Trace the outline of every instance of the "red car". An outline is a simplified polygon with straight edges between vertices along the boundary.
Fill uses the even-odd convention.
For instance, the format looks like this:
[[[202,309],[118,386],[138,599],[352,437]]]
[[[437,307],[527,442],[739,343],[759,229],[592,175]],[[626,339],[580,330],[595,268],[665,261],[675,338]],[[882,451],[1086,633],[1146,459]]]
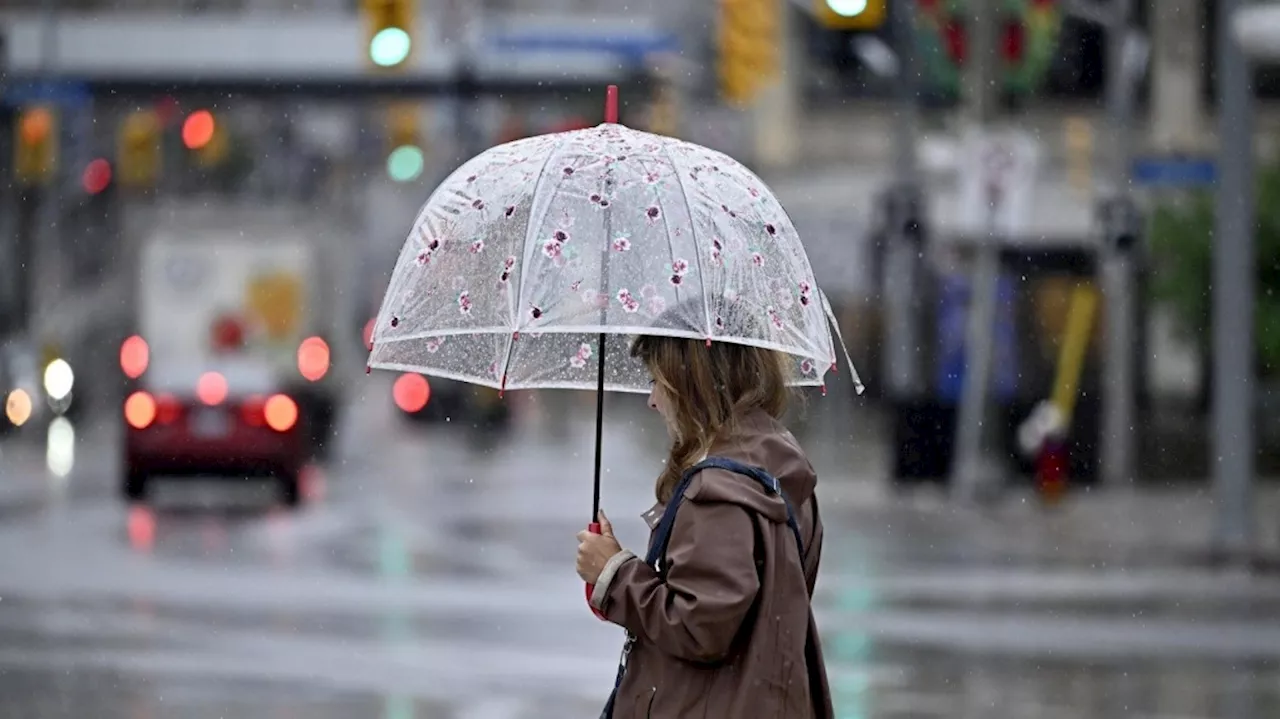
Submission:
[[[147,369],[145,341],[135,336],[126,341],[121,354],[122,369],[132,379],[122,409],[125,420],[123,494],[131,502],[145,499],[150,478],[222,475],[233,477],[272,477],[278,482],[285,503],[293,507],[301,501],[300,477],[310,454],[310,440],[301,421],[298,400],[272,387],[268,376],[247,366],[228,363],[196,373],[147,373],[145,384],[140,381]]]

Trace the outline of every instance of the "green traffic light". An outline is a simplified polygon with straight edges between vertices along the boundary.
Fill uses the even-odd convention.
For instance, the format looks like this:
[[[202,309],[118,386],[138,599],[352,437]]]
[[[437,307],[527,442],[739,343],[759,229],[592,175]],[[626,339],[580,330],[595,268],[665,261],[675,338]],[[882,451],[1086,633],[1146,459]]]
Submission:
[[[369,51],[372,61],[377,65],[383,67],[393,67],[405,61],[410,52],[412,43],[409,35],[404,29],[396,27],[389,27],[381,30],[374,35],[370,42]]]
[[[840,16],[850,18],[860,15],[868,9],[868,0],[826,0],[827,5],[831,11]]]
[[[422,149],[411,145],[406,145],[397,148],[390,153],[387,160],[387,173],[395,182],[409,182],[419,177],[424,170],[425,158]]]

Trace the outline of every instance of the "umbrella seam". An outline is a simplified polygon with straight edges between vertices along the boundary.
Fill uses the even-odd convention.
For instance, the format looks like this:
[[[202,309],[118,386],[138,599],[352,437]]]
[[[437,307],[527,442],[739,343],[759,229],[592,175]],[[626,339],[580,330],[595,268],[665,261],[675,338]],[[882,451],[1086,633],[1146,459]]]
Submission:
[[[699,276],[699,281],[702,287],[704,314],[703,319],[705,324],[704,331],[707,338],[711,338],[711,321],[709,295],[710,289],[707,285],[707,277],[703,269],[701,261],[701,247],[698,242],[696,223],[686,187],[681,176],[681,169],[670,149],[671,142],[660,143],[664,153],[674,169],[677,186],[680,190],[690,221],[690,237],[694,247],[695,266]],[[668,224],[668,243],[671,247],[670,229]],[[679,288],[677,288],[677,304],[678,302]],[[673,260],[675,251],[672,250]]]
[[[508,333],[507,344],[502,363],[500,376],[496,378],[501,386],[505,386],[505,381],[513,354],[515,338],[519,330],[520,308],[524,301],[524,291],[530,263],[537,253],[532,249],[533,234],[541,225],[550,209],[554,195],[547,203],[540,217],[534,223],[533,206],[538,200],[540,188],[546,177],[546,171],[551,164],[552,160],[556,158],[574,133],[566,133],[548,154],[540,169],[531,194],[530,216],[521,248],[523,254],[514,308],[511,308],[511,326]]]

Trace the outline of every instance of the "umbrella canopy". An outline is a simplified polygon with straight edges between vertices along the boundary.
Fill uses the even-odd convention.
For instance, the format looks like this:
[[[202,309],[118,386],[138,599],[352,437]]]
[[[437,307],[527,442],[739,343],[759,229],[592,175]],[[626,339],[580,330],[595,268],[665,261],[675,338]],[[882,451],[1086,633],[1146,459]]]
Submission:
[[[492,148],[461,166],[434,192],[417,217],[399,256],[374,331],[370,367],[417,372],[504,389],[553,388],[597,389],[598,347],[605,345],[604,389],[647,393],[650,377],[640,361],[629,357],[629,341],[602,342],[601,335],[660,335],[751,344],[793,355],[791,384],[819,386],[836,361],[830,307],[818,289],[798,234],[778,200],[758,177],[728,156],[698,145],[607,123],[596,127],[523,139]]]

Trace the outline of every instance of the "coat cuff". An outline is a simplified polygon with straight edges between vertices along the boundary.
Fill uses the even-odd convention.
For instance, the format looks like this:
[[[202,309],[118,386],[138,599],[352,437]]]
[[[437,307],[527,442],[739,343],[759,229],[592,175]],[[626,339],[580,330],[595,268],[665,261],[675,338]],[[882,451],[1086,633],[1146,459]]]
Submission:
[[[635,559],[637,555],[627,550],[621,550],[607,561],[595,583],[589,602],[592,608],[602,612],[604,603],[608,595],[611,583],[622,564],[631,559]]]

